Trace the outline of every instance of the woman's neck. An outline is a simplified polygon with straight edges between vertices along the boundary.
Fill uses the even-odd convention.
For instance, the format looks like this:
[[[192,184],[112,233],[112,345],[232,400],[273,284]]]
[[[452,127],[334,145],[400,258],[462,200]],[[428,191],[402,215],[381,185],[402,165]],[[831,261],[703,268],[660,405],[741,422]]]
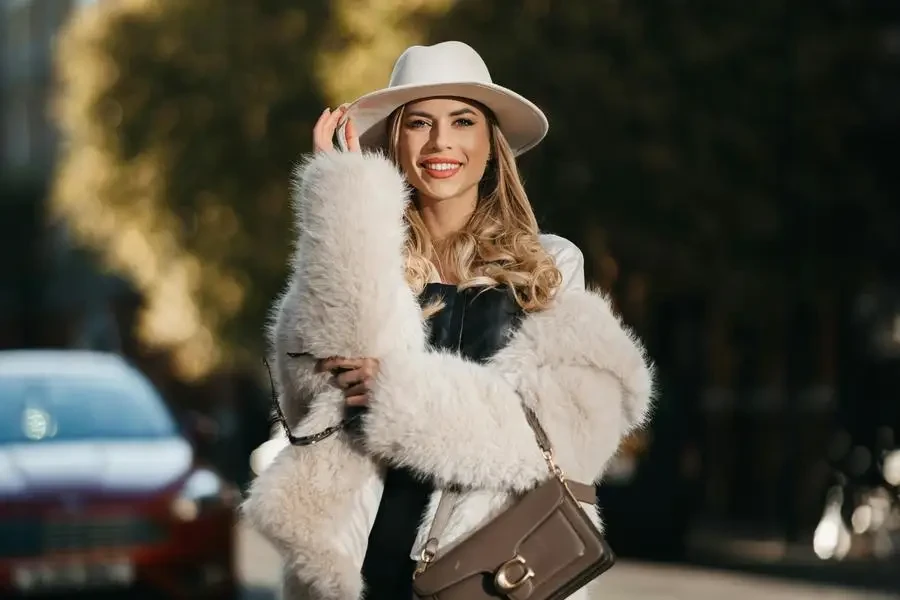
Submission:
[[[421,195],[418,199],[419,210],[424,224],[432,240],[437,243],[445,239],[463,228],[474,212],[477,204],[477,193],[473,193],[471,197],[440,200],[434,200]]]

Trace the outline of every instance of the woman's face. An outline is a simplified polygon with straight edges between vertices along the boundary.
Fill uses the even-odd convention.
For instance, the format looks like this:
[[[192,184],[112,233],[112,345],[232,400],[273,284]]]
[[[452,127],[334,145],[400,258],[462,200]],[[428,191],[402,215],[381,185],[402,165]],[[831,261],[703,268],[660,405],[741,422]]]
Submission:
[[[397,149],[399,163],[409,182],[422,196],[437,201],[459,198],[477,200],[478,185],[484,174],[490,152],[490,131],[487,116],[477,105],[462,100],[447,98],[435,98],[410,103],[405,108],[402,118]]]

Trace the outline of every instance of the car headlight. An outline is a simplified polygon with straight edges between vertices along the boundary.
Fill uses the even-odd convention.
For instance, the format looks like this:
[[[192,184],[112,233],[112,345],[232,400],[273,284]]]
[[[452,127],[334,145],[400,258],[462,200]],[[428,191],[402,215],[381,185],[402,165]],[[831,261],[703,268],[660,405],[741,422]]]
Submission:
[[[186,480],[172,504],[172,512],[183,521],[193,521],[205,510],[211,507],[227,505],[230,501],[231,495],[230,488],[222,478],[210,469],[201,468],[192,472]]]

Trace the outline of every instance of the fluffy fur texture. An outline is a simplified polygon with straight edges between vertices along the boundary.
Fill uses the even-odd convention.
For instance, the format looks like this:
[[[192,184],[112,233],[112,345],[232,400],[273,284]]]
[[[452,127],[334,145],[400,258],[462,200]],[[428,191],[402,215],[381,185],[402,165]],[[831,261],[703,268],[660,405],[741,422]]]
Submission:
[[[382,363],[362,429],[361,445],[340,434],[311,447],[286,447],[255,481],[243,509],[250,523],[278,547],[285,560],[284,596],[290,600],[358,600],[364,590],[359,571],[382,491],[383,464],[409,465],[461,490],[442,542],[443,549],[461,540],[506,507],[514,496],[549,476],[519,403],[522,399],[535,410],[555,447],[557,461],[570,477],[586,482],[598,480],[623,436],[646,420],[652,393],[652,373],[639,342],[623,327],[603,295],[571,286],[559,292],[550,309],[527,316],[508,344],[488,364],[479,365],[455,355],[428,350],[417,301],[402,278],[403,208],[408,200],[402,177],[391,163],[379,155],[331,154],[317,156],[301,166],[295,195],[298,235],[292,280],[278,306],[272,336],[282,404],[298,434],[312,433],[334,424],[343,413],[341,393],[327,385],[327,376],[312,373],[312,361],[286,357],[285,352],[305,351],[317,356],[374,356]],[[440,493],[434,493],[411,557],[421,549]],[[577,254],[572,244],[555,237],[554,244]]]
[[[392,349],[423,347],[425,338],[416,300],[411,294],[397,295],[396,290],[405,288],[403,251],[405,232],[402,215],[409,198],[405,184],[392,163],[375,155],[329,153],[305,160],[295,170],[294,201],[297,235],[292,263],[293,274],[287,291],[280,301],[272,333],[281,383],[293,382],[295,390],[321,391],[322,377],[318,382],[308,381],[311,359],[288,359],[286,352],[304,352],[316,357],[343,356],[379,356]],[[283,405],[290,420],[296,421],[307,402],[287,398]]]

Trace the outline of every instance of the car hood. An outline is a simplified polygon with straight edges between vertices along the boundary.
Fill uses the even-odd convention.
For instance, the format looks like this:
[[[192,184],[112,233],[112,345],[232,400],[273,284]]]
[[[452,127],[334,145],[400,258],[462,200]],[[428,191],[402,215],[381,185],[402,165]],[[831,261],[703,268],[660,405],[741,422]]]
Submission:
[[[0,498],[37,494],[73,489],[88,490],[99,493],[134,493],[154,491],[171,485],[188,472],[193,462],[193,452],[189,443],[181,438],[173,437],[158,440],[122,441],[82,441],[0,445]]]

